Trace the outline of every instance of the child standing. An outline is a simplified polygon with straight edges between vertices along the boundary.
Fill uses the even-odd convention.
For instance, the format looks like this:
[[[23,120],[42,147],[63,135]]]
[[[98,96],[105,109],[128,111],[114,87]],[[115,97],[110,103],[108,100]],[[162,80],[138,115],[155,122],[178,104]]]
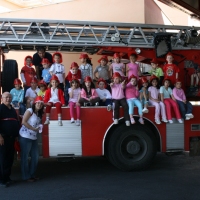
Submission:
[[[121,80],[121,75],[117,72],[116,71],[113,75],[113,80],[114,82],[110,84],[112,92],[112,97],[114,104],[114,124],[118,124],[119,118],[119,114],[120,104],[123,107],[124,111],[124,117],[126,125],[126,126],[130,126],[130,120],[128,112],[128,107],[124,93],[125,85],[125,79],[122,83]]]
[[[34,59],[30,56],[26,56],[24,60],[24,67],[22,68],[20,73],[21,79],[23,83],[24,90],[24,94],[26,94],[26,90],[31,87],[31,82],[34,77],[37,78],[35,70],[32,66],[32,59]]]
[[[114,61],[110,66],[109,71],[110,69],[111,76],[116,72],[120,74],[121,78],[124,79],[125,75],[124,76],[125,68],[125,67],[123,63],[120,63],[120,55],[117,53],[115,53],[113,57]]]
[[[131,122],[131,124],[135,124],[135,121],[133,117],[134,111],[134,106],[135,104],[138,108],[138,112],[140,117],[139,122],[142,124],[144,124],[142,109],[142,105],[139,99],[138,100],[139,94],[137,83],[137,77],[135,75],[131,75],[129,79],[129,83],[126,85],[125,94],[129,109],[129,113]]]
[[[26,102],[26,107],[28,108],[32,107],[32,105],[34,101],[37,96],[38,91],[39,93],[39,88],[37,86],[38,81],[37,78],[33,78],[31,81],[31,87],[27,89],[25,96]]]
[[[150,78],[150,85],[152,85],[148,88],[149,94],[149,103],[154,106],[155,106],[155,120],[156,124],[161,124],[160,117],[160,113],[161,111],[162,121],[164,122],[168,122],[166,118],[166,114],[165,107],[164,103],[161,101],[160,101],[158,85],[158,77],[154,75],[153,74]]]
[[[70,70],[68,73],[68,74],[65,79],[65,93],[64,91],[65,99],[65,104],[68,105],[69,97],[68,89],[72,86],[70,86],[72,80],[75,79],[77,79],[79,82],[80,84],[81,78],[81,70],[80,72],[79,67],[77,63],[75,62],[74,61],[71,65]]]
[[[79,102],[81,90],[79,86],[80,84],[79,80],[77,79],[72,79],[70,83],[71,87],[71,88],[68,89],[69,93],[69,105],[70,109],[71,123],[74,123],[75,122],[74,117],[74,108],[76,108],[76,112],[77,116],[76,125],[79,126],[80,124],[80,104]]]
[[[178,105],[172,93],[172,89],[168,86],[170,86],[170,80],[169,78],[165,78],[164,81],[164,85],[160,87],[161,100],[165,105],[167,117],[167,121],[168,119],[169,123],[173,123],[171,112],[171,109],[173,109],[175,113],[177,119],[179,123],[183,123],[179,110]]]
[[[180,111],[183,119],[188,120],[189,120],[189,119],[194,117],[192,113],[193,107],[192,109],[192,104],[186,100],[186,97],[184,92],[182,88],[181,87],[182,85],[180,80],[176,80],[176,82],[175,86],[173,90],[173,95],[177,102],[179,106]]]
[[[144,107],[142,111],[143,113],[147,113],[150,111],[147,109],[148,103],[148,97],[149,99],[148,92],[148,80],[144,77],[141,78],[142,86],[143,86],[139,92],[140,92],[140,96],[138,97],[140,97],[140,101],[141,101],[143,107]]]
[[[53,75],[50,81],[51,87],[46,92],[44,98],[44,102],[46,105],[46,120],[44,124],[50,124],[49,119],[50,113],[52,106],[55,106],[57,111],[58,119],[58,125],[61,126],[63,125],[61,119],[61,112],[62,114],[61,108],[62,106],[66,106],[65,105],[64,95],[62,90],[58,88],[59,84],[59,80],[57,76],[55,75]]]
[[[52,77],[52,75],[56,75],[58,78],[59,82],[59,86],[62,90],[63,91],[64,91],[65,81],[64,82],[65,78],[65,69],[63,65],[61,64],[63,60],[62,59],[62,54],[58,52],[55,52],[53,55],[53,57],[54,63],[52,64],[50,69],[49,70],[49,71],[51,75]]]
[[[178,79],[178,74],[180,70],[179,69],[174,63],[173,65],[173,57],[172,53],[168,53],[166,57],[167,65],[166,63],[163,67],[164,76],[164,80],[166,78],[170,79],[171,83],[171,86],[174,86],[176,79]]]
[[[94,86],[93,82],[92,81],[91,77],[87,76],[86,76],[84,80],[83,86],[81,91],[79,103],[82,105],[87,106],[94,106],[94,105],[98,106],[99,104],[100,98],[99,98]]]
[[[90,60],[90,59],[87,54],[83,53],[82,53],[79,58],[81,62],[81,64],[79,68],[81,71],[81,83],[83,83],[86,76],[87,78],[87,76],[91,77],[92,80],[93,76],[93,71],[92,67],[91,62],[89,64],[88,60]]]
[[[137,54],[131,54],[129,58],[130,59],[130,63],[127,64],[127,68],[126,72],[128,73],[128,77],[129,79],[132,74],[136,76],[138,80],[139,76],[141,76],[141,71],[139,66],[136,62],[137,60],[137,56],[138,58]]]
[[[43,58],[42,61],[42,63],[41,63],[43,67],[42,73],[43,81],[48,85],[49,85],[51,77],[51,75],[49,71],[50,69],[50,63],[48,59],[47,58]]]
[[[19,107],[19,113],[20,115],[24,115],[26,109],[24,103],[23,105],[24,91],[21,86],[22,84],[21,80],[17,78],[17,79],[14,80],[14,87],[10,92],[10,93],[12,97],[12,101],[11,103],[13,107]]]
[[[157,60],[156,59],[152,59],[151,62],[152,69],[148,72],[152,75],[155,75],[158,79],[159,80],[158,85],[160,85],[161,87],[163,80],[164,76],[163,71],[158,65],[159,64]]]
[[[45,93],[47,89],[47,86],[44,80],[41,80],[39,83],[39,89],[40,89],[38,93],[37,94],[37,95],[42,97],[44,100]]]
[[[110,85],[110,77],[109,66],[107,65],[108,61],[108,60],[107,56],[103,56],[97,61],[100,63],[99,67],[98,65],[94,71],[94,77],[97,82],[98,80],[99,79],[104,79],[108,85],[109,83]],[[95,75],[98,74],[98,77]]]
[[[107,106],[107,110],[110,111],[112,108],[112,101],[111,92],[110,94],[109,90],[105,89],[107,84],[105,80],[101,78],[99,78],[97,84],[98,82],[98,88],[96,90],[97,93],[100,98],[100,106]]]

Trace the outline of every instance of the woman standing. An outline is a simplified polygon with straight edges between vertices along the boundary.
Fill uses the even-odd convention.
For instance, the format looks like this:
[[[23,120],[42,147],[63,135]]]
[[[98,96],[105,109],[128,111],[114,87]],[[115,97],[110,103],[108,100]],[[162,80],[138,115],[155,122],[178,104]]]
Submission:
[[[22,126],[19,132],[20,135],[19,139],[21,150],[21,163],[22,179],[25,180],[29,182],[33,182],[38,179],[35,176],[35,172],[37,167],[39,155],[38,150],[38,146],[37,135],[39,131],[41,133],[42,128],[41,121],[42,118],[44,105],[42,97],[38,96],[35,100],[32,106],[32,108],[27,109],[23,117],[22,122]],[[30,163],[28,162],[29,154],[31,158]]]

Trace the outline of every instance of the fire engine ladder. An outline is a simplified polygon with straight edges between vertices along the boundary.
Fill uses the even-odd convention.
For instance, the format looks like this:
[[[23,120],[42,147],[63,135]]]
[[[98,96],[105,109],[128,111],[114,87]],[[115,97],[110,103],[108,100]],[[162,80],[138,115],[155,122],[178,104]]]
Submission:
[[[138,24],[132,23],[119,23],[105,22],[83,21],[48,20],[42,19],[8,19],[0,18],[0,46],[5,52],[11,50],[35,50],[36,46],[45,46],[47,50],[52,51],[58,50],[59,51],[74,51],[76,52],[85,51],[92,54],[96,53],[102,46],[111,47],[123,47],[146,48],[155,48],[155,38],[158,36],[165,37],[169,36],[172,49],[200,49],[199,36],[193,37],[193,33],[199,31],[200,27],[177,26],[163,25]]]

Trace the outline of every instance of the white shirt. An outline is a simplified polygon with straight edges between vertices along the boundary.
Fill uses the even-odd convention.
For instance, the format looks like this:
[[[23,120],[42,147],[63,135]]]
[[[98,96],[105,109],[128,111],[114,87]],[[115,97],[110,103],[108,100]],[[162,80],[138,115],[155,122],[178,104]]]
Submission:
[[[27,128],[26,126],[22,125],[22,126],[19,132],[20,136],[26,138],[33,140],[36,140],[37,138],[37,132]],[[31,114],[31,115],[27,122],[28,124],[35,128],[38,127],[41,122],[41,119],[33,112],[32,108],[28,108],[26,111],[26,112],[30,112]]]
[[[65,74],[65,70],[63,65],[58,63],[53,63],[50,68],[49,71],[50,72],[51,72],[57,76],[61,84],[62,83],[64,82],[63,74]]]
[[[60,102],[58,96],[58,91],[57,87],[54,91],[53,88],[51,88],[51,97],[48,102],[50,102],[55,103]]]
[[[111,96],[111,92],[110,94],[109,90],[105,89],[101,89],[97,88],[96,91],[98,95],[100,98],[101,99],[111,99],[112,97]]]
[[[28,88],[26,91],[25,97],[27,97],[36,98],[37,94],[40,90],[41,89],[37,88],[34,90],[31,89],[33,88]]]

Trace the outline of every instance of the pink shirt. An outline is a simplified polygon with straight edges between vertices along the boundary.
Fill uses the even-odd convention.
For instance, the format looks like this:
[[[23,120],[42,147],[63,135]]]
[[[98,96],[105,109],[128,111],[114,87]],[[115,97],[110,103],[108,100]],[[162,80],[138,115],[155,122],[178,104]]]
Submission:
[[[125,76],[122,70],[126,68],[125,67],[123,63],[112,63],[110,66],[111,69],[113,69],[113,73],[117,72],[122,76],[124,77]]]
[[[148,88],[148,90],[151,94],[151,97],[154,99],[158,99],[159,93],[159,89],[155,88],[157,87],[151,86]]]
[[[79,88],[75,88],[77,89],[73,90],[73,94],[72,98],[69,98],[69,102],[72,102],[77,103],[78,101],[79,94],[81,93],[81,89]],[[68,92],[69,94],[72,90],[70,87],[68,90]]]
[[[183,89],[177,89],[176,86],[173,90],[173,95],[175,99],[181,101],[186,100],[186,97],[184,92]]]
[[[129,69],[128,74],[128,79],[131,75],[135,75],[138,79],[138,71],[139,65],[135,63],[128,63],[127,65]]]
[[[124,90],[122,84],[121,83],[119,84],[115,84],[115,83],[111,86],[112,92],[112,99],[117,99],[117,100],[125,98],[124,94]]]
[[[135,86],[134,86],[130,83],[129,82],[126,86],[125,93],[126,99],[129,99],[134,98],[134,99],[138,98],[139,94],[139,92],[136,88]]]

